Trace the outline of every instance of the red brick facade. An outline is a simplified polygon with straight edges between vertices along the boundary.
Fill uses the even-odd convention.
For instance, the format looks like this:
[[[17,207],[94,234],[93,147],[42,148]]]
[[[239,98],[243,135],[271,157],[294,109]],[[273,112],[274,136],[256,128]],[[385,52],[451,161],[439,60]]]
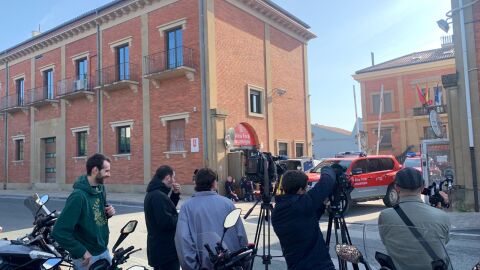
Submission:
[[[42,106],[26,106],[21,110],[12,111],[4,106],[0,108],[8,120],[8,133],[5,139],[5,117],[0,118],[0,179],[10,184],[42,182],[43,165],[31,163],[42,160],[41,140],[48,136],[57,137],[57,152],[64,148],[64,157],[56,155],[65,168],[56,168],[57,183],[71,184],[76,177],[84,173],[86,158],[78,157],[77,130],[87,131],[86,150],[88,156],[100,150],[112,158],[111,184],[144,185],[150,175],[144,175],[145,153],[149,154],[152,175],[159,165],[168,164],[175,167],[178,181],[189,185],[194,168],[205,166],[202,123],[203,119],[202,91],[201,38],[199,19],[199,1],[179,0],[166,5],[162,1],[147,5],[141,0],[125,0],[131,9],[120,9],[127,14],[118,15],[121,5],[109,6],[98,15],[91,14],[13,49],[13,53],[0,57],[0,97],[5,100],[7,83],[10,94],[17,92],[14,79],[24,73],[25,91],[43,86],[43,68],[54,68],[55,101]],[[289,155],[294,156],[295,142],[303,142],[305,154],[310,145],[306,103],[305,66],[304,58],[307,41],[314,37],[305,27],[271,6],[272,13],[294,26],[288,29],[262,15],[254,15],[255,7],[246,5],[244,0],[227,1],[213,0],[215,39],[206,44],[215,48],[216,56],[212,64],[216,69],[216,108],[227,111],[225,127],[233,127],[240,123],[248,123],[255,131],[263,151],[278,152],[268,147],[272,144],[269,132],[275,142],[284,141],[289,143]],[[165,53],[167,49],[167,36],[165,31],[169,26],[182,29],[182,45],[191,53],[193,74],[155,80],[146,77],[146,56]],[[118,65],[115,46],[128,43],[130,82],[116,89],[105,87],[106,75],[102,75],[104,84],[98,84],[97,62],[101,56],[101,75],[109,67]],[[63,83],[72,88],[77,76],[76,59],[86,57],[88,80],[93,92],[88,97],[64,98],[58,92]],[[169,153],[169,117],[179,114],[185,116],[184,144],[185,152]],[[249,115],[248,85],[257,87],[263,91],[262,116]],[[118,122],[130,124],[130,151],[129,155],[118,155]],[[18,136],[24,136],[24,161],[15,161],[15,141]],[[200,152],[190,152],[190,138],[199,138]],[[4,169],[5,141],[8,143],[8,175]],[[101,49],[97,50],[96,23],[100,23]],[[99,103],[101,107],[101,146],[99,146]],[[146,125],[144,108],[149,108],[150,123]],[[275,89],[286,89],[286,95],[275,94]],[[89,20],[95,22],[69,30]],[[29,48],[24,55],[14,52]],[[266,115],[269,105],[274,115]],[[273,129],[269,129],[268,118],[273,122]],[[150,135],[150,142],[144,141],[145,135]],[[41,43],[48,38],[53,38],[51,42]],[[64,179],[58,179],[63,172]],[[7,68],[10,75],[6,79]]]

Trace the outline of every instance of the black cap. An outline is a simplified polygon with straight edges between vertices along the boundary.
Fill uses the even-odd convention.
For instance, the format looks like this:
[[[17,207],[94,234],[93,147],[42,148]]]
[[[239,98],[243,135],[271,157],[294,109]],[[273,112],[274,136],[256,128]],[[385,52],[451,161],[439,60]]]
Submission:
[[[416,169],[409,167],[405,168],[404,168],[397,172],[395,179],[395,183],[400,187],[405,189],[414,190],[415,190],[423,186],[424,186],[424,181],[422,176],[420,172]]]

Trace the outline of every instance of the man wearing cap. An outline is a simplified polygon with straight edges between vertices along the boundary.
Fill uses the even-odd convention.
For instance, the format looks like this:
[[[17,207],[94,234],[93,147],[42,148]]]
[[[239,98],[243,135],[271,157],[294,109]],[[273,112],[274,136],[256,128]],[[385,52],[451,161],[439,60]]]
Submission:
[[[424,181],[419,171],[413,168],[404,168],[397,173],[395,179],[395,188],[399,194],[400,199],[399,204],[391,208],[381,211],[378,221],[380,237],[394,263],[397,270],[410,269],[408,270],[425,269],[432,269],[432,262],[442,260],[448,265],[446,254],[444,247],[449,240],[450,221],[447,215],[441,210],[424,203],[421,198],[421,193],[424,188]],[[442,195],[448,200],[446,194]],[[424,238],[424,244],[420,243]]]

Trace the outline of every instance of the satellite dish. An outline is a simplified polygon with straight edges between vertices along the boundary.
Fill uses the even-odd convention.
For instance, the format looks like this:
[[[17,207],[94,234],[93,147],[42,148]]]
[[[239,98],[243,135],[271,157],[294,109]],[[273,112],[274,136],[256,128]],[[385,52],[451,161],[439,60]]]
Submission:
[[[226,131],[225,138],[225,146],[227,149],[231,149],[234,146],[235,132],[234,128],[230,128]]]
[[[429,113],[429,116],[430,124],[434,133],[438,138],[442,138],[443,136],[443,127],[442,129],[443,124],[438,113],[435,109],[431,109]]]

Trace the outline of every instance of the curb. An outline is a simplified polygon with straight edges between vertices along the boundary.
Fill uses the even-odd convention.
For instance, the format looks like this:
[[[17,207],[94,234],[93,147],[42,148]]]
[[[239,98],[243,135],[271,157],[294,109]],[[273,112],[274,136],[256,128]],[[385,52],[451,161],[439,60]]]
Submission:
[[[120,206],[143,206],[143,202],[125,201],[120,200],[116,199],[112,199],[114,200],[108,200],[109,203]],[[13,199],[24,199],[29,196],[23,195],[1,195],[0,198]],[[49,195],[49,199],[58,200],[66,200],[67,198],[68,197],[62,196]]]

